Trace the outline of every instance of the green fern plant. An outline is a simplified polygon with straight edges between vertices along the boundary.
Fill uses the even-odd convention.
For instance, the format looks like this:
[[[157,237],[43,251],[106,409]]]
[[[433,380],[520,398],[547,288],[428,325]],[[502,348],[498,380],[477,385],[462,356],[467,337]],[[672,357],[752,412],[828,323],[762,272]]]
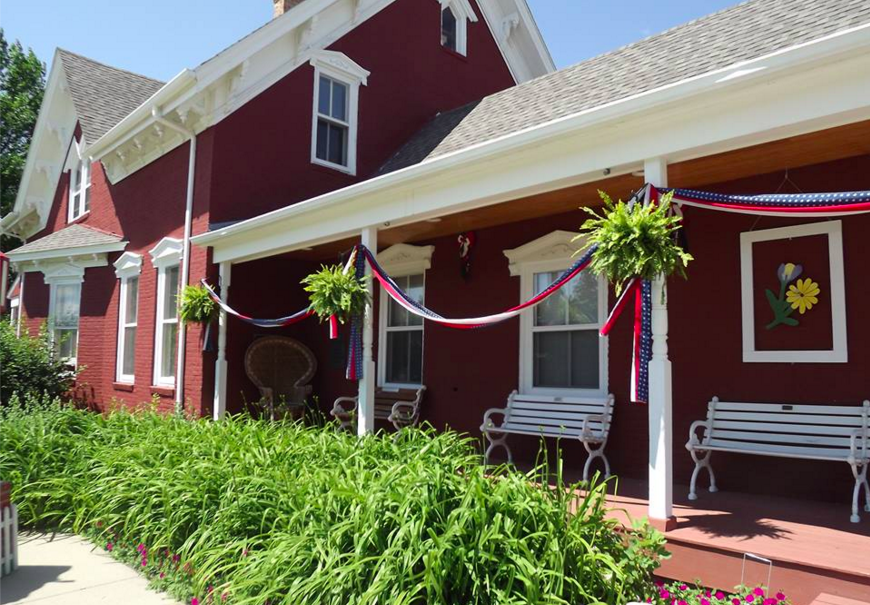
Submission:
[[[586,242],[582,250],[597,245],[590,267],[595,275],[604,275],[614,286],[618,296],[628,281],[635,277],[652,280],[662,275],[667,277],[676,272],[685,278],[685,269],[693,257],[678,245],[674,236],[676,231],[681,228],[681,218],[670,211],[672,192],[664,194],[657,205],[637,203],[630,205],[620,201],[615,203],[604,191],[598,191],[604,203],[603,210],[600,214],[594,208],[582,208],[593,217],[586,220],[582,226],[583,233],[575,239],[584,238]]]
[[[341,323],[345,323],[351,316],[362,314],[370,301],[369,293],[364,283],[351,272],[345,273],[340,265],[328,266],[323,265],[320,270],[304,278],[301,283],[305,286],[304,290],[309,293],[310,307],[321,321],[325,321],[331,316],[336,316]]]
[[[217,306],[203,285],[185,286],[180,297],[179,316],[184,323],[200,323],[205,324],[209,322],[216,316],[217,310]]]

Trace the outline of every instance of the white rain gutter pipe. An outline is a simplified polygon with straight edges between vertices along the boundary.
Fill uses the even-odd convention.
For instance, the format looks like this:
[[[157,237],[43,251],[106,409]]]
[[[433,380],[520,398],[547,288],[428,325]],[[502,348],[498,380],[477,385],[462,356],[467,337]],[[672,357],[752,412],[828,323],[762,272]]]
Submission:
[[[194,196],[194,184],[196,157],[196,136],[194,132],[164,118],[159,108],[155,105],[152,109],[152,115],[155,121],[188,137],[190,143],[183,240],[181,264],[181,289],[188,284],[190,269],[190,245],[192,226],[192,212]],[[177,350],[177,357],[175,393],[175,409],[177,413],[183,412],[186,327],[179,319]]]

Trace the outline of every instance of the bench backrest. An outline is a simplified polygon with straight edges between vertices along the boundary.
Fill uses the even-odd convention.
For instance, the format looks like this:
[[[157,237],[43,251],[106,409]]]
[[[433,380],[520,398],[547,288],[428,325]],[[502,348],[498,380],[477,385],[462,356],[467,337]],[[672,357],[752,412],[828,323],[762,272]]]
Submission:
[[[866,457],[868,430],[870,422],[870,401],[864,401],[862,405],[811,405],[759,403],[724,402],[715,397],[709,402],[707,419],[712,429],[706,432],[702,444],[718,447],[726,447],[749,452],[761,452],[815,458],[846,457],[850,450],[850,437],[857,432],[863,437],[859,443]]]
[[[392,408],[395,403],[400,401],[412,404],[415,408],[419,408],[426,386],[422,386],[416,389],[412,388],[395,389],[381,388],[376,389],[375,396],[375,413],[377,417],[387,418],[392,412]]]
[[[603,415],[603,421],[589,421],[588,429],[602,434],[606,438],[608,434],[611,420],[614,398],[612,394],[603,399],[536,395],[523,395],[514,390],[509,396],[506,408],[507,412],[504,422],[515,426],[527,425],[529,429],[538,430],[542,428],[557,431],[563,428],[566,433],[577,434],[581,432],[586,417],[592,415]]]

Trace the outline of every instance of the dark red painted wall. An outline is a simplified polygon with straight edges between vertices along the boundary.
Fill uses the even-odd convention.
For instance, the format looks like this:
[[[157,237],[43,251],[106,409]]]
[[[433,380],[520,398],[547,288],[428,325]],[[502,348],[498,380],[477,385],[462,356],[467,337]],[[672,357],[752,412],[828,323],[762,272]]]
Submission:
[[[441,111],[453,109],[515,84],[483,18],[468,26],[468,57],[463,57],[440,47],[440,5],[433,0],[398,0],[333,44],[328,49],[342,52],[371,72],[367,86],[361,86],[359,96],[358,166],[357,177],[310,163],[312,115],[313,67],[305,64],[215,126],[215,175],[212,202],[213,223],[246,218],[340,188],[368,177],[425,123]]]

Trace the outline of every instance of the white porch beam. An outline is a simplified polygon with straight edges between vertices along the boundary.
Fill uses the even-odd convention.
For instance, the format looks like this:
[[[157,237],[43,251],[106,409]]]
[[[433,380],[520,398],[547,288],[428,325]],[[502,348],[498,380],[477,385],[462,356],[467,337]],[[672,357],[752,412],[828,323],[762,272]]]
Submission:
[[[227,374],[228,366],[226,358],[227,330],[228,315],[222,308],[219,313],[218,324],[218,350],[215,365],[215,373],[213,415],[215,421],[222,419],[226,413],[227,395]],[[231,280],[232,263],[224,262],[219,264],[219,276],[220,294],[224,301],[228,301],[228,297]]]
[[[363,353],[363,378],[359,380],[358,427],[357,434],[361,436],[374,432],[374,406],[376,375],[376,370],[373,358],[373,305],[369,305],[366,310],[362,335]],[[361,244],[377,255],[378,238],[377,227],[370,226],[361,231]],[[366,287],[369,293],[370,300],[374,300],[374,286],[370,266],[366,262]]]
[[[651,521],[662,529],[667,529],[668,522],[673,520],[673,473],[672,456],[673,442],[672,419],[672,371],[667,342],[668,334],[667,290],[664,277],[660,277],[652,283],[652,358],[649,364],[649,399],[648,412],[649,434],[649,483],[648,514]],[[667,161],[662,156],[645,160],[644,165],[645,180],[657,187],[667,187]]]

